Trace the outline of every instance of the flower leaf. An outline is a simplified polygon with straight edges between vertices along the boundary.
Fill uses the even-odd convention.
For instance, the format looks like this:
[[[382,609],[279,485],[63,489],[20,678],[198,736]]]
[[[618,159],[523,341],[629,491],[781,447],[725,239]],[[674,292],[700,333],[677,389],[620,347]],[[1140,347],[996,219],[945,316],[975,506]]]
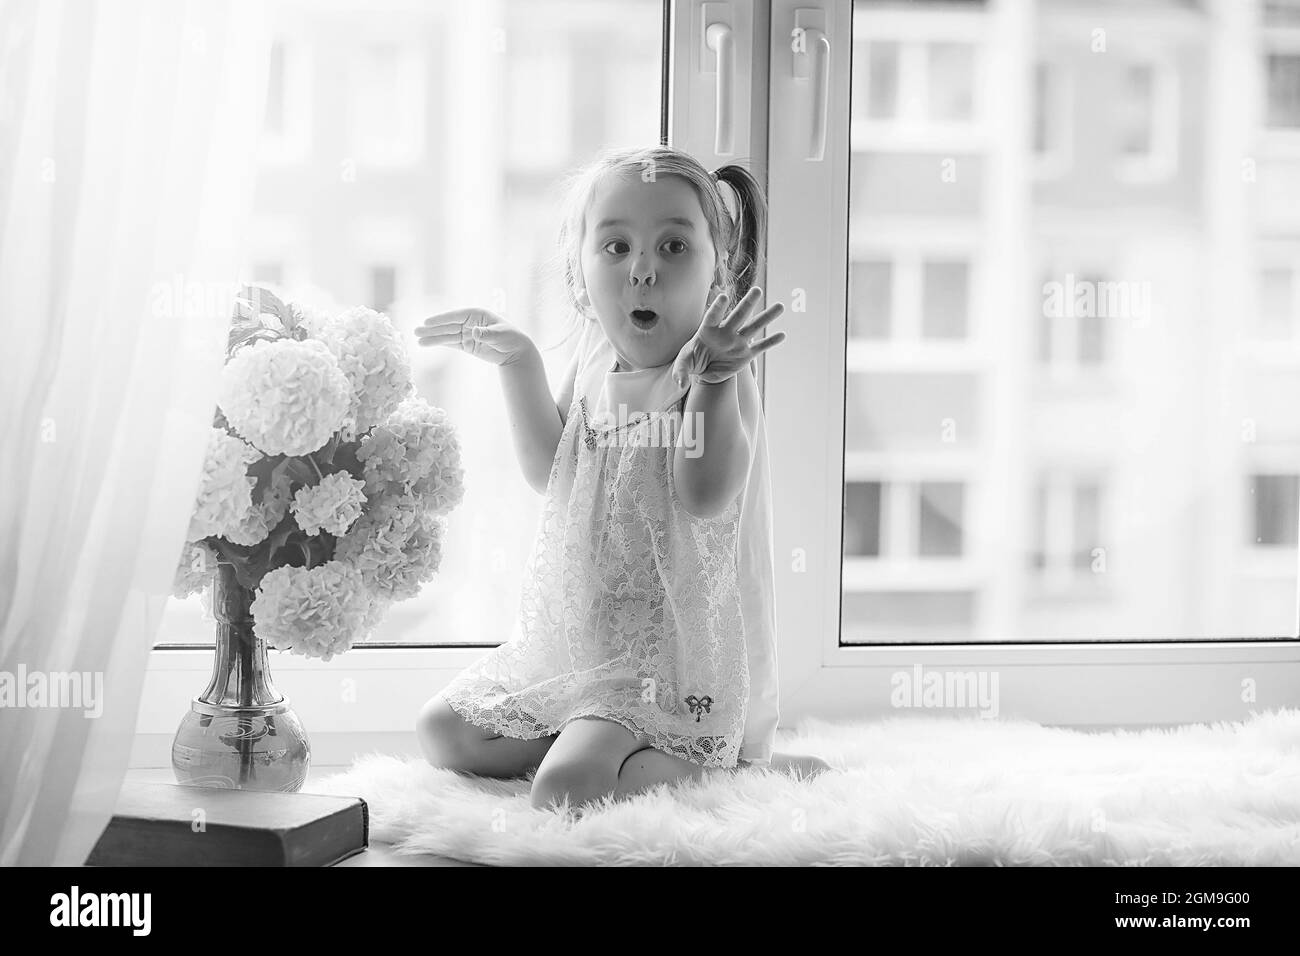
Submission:
[[[240,290],[239,300],[243,300],[251,314],[251,321],[260,322],[260,313],[269,313],[275,315],[288,329],[293,321],[290,308],[272,292],[268,289],[258,286],[245,286]]]

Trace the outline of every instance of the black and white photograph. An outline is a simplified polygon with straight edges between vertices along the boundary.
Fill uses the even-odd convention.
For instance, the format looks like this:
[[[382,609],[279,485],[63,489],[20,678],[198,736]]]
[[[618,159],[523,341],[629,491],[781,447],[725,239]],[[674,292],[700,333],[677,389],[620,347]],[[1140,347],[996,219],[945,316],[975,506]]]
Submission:
[[[1300,0],[0,0],[0,865],[48,871],[31,925],[166,937],[162,897],[112,893],[168,868],[471,868],[998,868],[1019,886],[1051,887],[1054,873],[1092,874],[1100,891],[1056,903],[1111,937],[1200,934],[1228,947],[1263,927],[1246,879],[1300,865]],[[948,885],[986,893],[997,881],[952,875]]]

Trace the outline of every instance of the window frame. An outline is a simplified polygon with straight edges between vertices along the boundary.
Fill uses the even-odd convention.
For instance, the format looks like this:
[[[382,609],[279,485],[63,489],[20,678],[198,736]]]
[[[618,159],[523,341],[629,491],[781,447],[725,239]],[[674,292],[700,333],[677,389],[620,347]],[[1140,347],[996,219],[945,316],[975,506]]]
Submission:
[[[1295,636],[1239,641],[1168,640],[878,645],[841,645],[842,513],[846,371],[849,165],[851,132],[849,57],[853,39],[871,35],[870,25],[854,24],[852,0],[772,0],[771,144],[768,286],[770,298],[789,297],[796,288],[807,291],[807,312],[785,312],[786,342],[769,353],[765,396],[772,470],[782,725],[808,718],[858,718],[897,715],[890,698],[891,677],[904,667],[996,669],[1001,674],[1001,716],[1066,726],[1122,726],[1244,719],[1251,711],[1290,703],[1300,694],[1300,643]],[[1001,164],[990,164],[988,231],[981,258],[990,274],[1029,274],[1017,231],[1029,212],[1025,184],[1033,181],[1027,112],[1034,31],[1024,4],[990,3],[984,10],[981,81],[1010,99],[1003,114],[988,118],[973,140],[986,150],[1005,150]],[[831,49],[831,117],[825,160],[819,164],[792,153],[808,108],[783,64],[785,38],[798,11],[811,9],[826,18]],[[1023,481],[995,454],[980,478],[1012,495],[1023,494]],[[1008,428],[1021,424],[1012,398],[1023,384],[1006,375],[990,387],[990,404],[1009,412]],[[996,624],[1022,593],[1008,587],[979,614]],[[1028,290],[1001,298],[1033,308]],[[1007,536],[1019,545],[1024,519],[1007,528]],[[980,495],[971,494],[971,513],[980,509]],[[982,295],[973,295],[973,312],[981,308]]]
[[[420,707],[453,677],[496,644],[424,645],[372,643],[356,647],[327,663],[273,650],[267,651],[272,680],[278,691],[288,699],[306,729],[316,766],[346,766],[359,754],[375,751],[420,753],[414,727]],[[212,647],[159,643],[149,653],[129,765],[130,769],[154,769],[171,767],[171,747],[175,732],[192,699],[203,691],[213,667]],[[659,142],[669,141],[669,118],[675,105],[678,111],[675,122],[682,124],[691,112],[712,111],[712,96],[690,73],[685,62],[674,62],[669,42],[680,43],[689,29],[673,11],[673,0],[664,0],[662,18],[664,50],[660,83]],[[765,136],[765,99],[755,94],[741,119],[749,135]],[[166,602],[160,601],[149,606],[150,633],[166,638],[159,629]],[[265,220],[268,232],[252,229],[249,236],[261,237],[299,226],[289,221]],[[386,222],[376,222],[370,236],[387,249],[394,234]],[[750,57],[737,55],[737,64],[748,70],[749,80],[736,83],[737,94],[751,86],[755,68]],[[362,241],[357,260],[357,285],[369,264]],[[407,266],[418,278],[418,253],[412,249]],[[285,260],[285,274],[308,264]],[[763,32],[760,47],[765,50],[767,39]],[[682,72],[675,83],[672,70]],[[406,297],[399,287],[399,301]]]
[[[789,338],[759,362],[772,474],[781,725],[788,728],[805,719],[895,717],[890,680],[900,669],[987,669],[1000,673],[1000,717],[1073,727],[1141,726],[1246,718],[1250,713],[1300,699],[1300,641],[1295,633],[1284,638],[1238,641],[1178,640],[841,645],[842,555],[849,216],[849,55],[856,29],[852,0],[762,0],[724,8],[750,22],[737,33],[737,120],[734,156],[713,154],[713,82],[699,71],[704,0],[664,0],[661,141],[689,150],[711,167],[747,153],[770,193],[769,260],[763,283],[770,300],[788,303],[779,326]],[[418,752],[413,724],[421,704],[492,645],[372,646],[356,648],[328,663],[270,651],[272,678],[306,724],[317,766],[346,765],[358,754],[378,749]],[[970,326],[974,338],[991,293],[980,275],[1030,274],[1015,230],[1027,212],[1024,185],[1033,180],[1027,129],[1027,78],[1019,59],[1032,47],[1032,30],[1023,5],[991,2],[978,16],[986,48],[977,57],[978,149],[1007,148],[1007,161],[990,170],[988,232],[971,267]],[[171,738],[192,697],[202,690],[212,667],[212,649],[161,645],[150,653],[130,767],[169,767]],[[807,140],[808,96],[790,76],[790,38],[798,9],[804,27],[821,27],[831,47],[825,157],[820,162],[791,154],[792,145]],[[968,488],[963,507],[976,521],[991,487],[1024,500],[1024,484],[994,447],[976,474],[951,473]],[[1025,384],[1007,377],[988,390],[987,404],[1019,414],[1010,398]],[[1021,595],[1012,589],[978,610],[979,620],[996,622]],[[993,87],[1012,91],[1003,117],[986,117],[979,106]],[[1012,310],[1035,307],[1029,287],[999,296]],[[1004,530],[1019,549],[1025,528],[1023,519]],[[804,312],[788,307],[797,288],[808,297]],[[155,625],[163,613],[160,603],[148,609]],[[989,338],[988,355],[1009,343]]]

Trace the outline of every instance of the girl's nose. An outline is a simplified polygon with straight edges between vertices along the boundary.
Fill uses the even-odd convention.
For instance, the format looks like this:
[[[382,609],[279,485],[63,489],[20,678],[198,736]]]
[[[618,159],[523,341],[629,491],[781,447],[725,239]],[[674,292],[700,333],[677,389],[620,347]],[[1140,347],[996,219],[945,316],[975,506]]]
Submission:
[[[641,285],[650,286],[654,284],[656,276],[652,265],[641,260],[639,260],[633,264],[630,274],[630,281],[632,286],[636,287]]]

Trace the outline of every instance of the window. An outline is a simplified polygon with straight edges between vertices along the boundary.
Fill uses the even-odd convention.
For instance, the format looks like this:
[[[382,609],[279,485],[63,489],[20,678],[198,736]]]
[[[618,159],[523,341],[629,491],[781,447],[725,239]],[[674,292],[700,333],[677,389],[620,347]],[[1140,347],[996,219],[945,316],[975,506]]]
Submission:
[[[969,288],[968,264],[964,261],[926,260],[922,267],[922,336],[927,339],[962,339],[966,337]]]
[[[927,46],[928,64],[927,82],[928,102],[927,118],[934,122],[968,122],[973,118],[974,52],[971,45],[955,43],[934,43]]]
[[[860,74],[863,78],[857,101],[863,104],[862,115],[870,120],[890,120],[899,116],[899,60],[900,44],[892,41],[871,41],[860,45],[865,68]]]
[[[1232,209],[1233,222],[1252,222],[1257,193],[1219,190],[1204,176],[1227,122],[1198,92],[1219,81],[1193,73],[1220,53],[1187,27],[1205,11],[1174,4],[1144,6],[1142,41],[1100,57],[1061,51],[1062,38],[1078,25],[1052,6],[899,4],[855,3],[850,81],[853,122],[838,160],[846,171],[844,401],[839,642],[1002,642],[1210,641],[1290,634],[1295,626],[1296,575],[1278,572],[1296,553],[1293,539],[1264,536],[1278,561],[1244,562],[1236,548],[1261,522],[1242,503],[1243,476],[1260,473],[1250,442],[1293,443],[1299,430],[1284,412],[1300,394],[1288,371],[1265,382],[1245,345],[1260,326],[1289,341],[1296,293],[1291,250],[1207,259],[1203,250],[1238,240],[1215,216]],[[814,178],[837,174],[833,164],[805,173],[779,140],[799,128],[775,109],[772,172],[798,182],[800,202],[823,196],[797,241],[819,252],[777,247],[768,268],[784,279],[777,260],[798,261],[801,282],[837,263],[837,244],[819,233],[838,208]],[[810,375],[785,394],[773,374],[771,403],[833,400]],[[1066,155],[1072,168],[1069,184],[1041,183],[1035,174]],[[1271,487],[1260,498],[1275,524],[1292,520]],[[803,213],[778,199],[773,228],[789,228]],[[814,465],[789,462],[785,480],[803,488]],[[820,659],[847,667],[854,658],[823,645]],[[809,348],[802,358],[823,376],[832,364]],[[1247,288],[1260,281],[1257,316],[1246,314]],[[967,77],[970,105],[956,91],[956,76]],[[1010,85],[1032,76],[1031,91]],[[964,123],[969,136],[945,135]]]
[[[962,509],[964,497],[964,486],[957,482],[921,482],[918,487],[919,523],[918,552],[921,557],[959,557],[962,553]]]
[[[252,281],[260,285],[281,285],[284,280],[284,271],[282,262],[267,260],[262,260],[254,263],[251,271]]]
[[[397,271],[395,266],[386,264],[370,267],[370,284],[371,288],[370,307],[377,311],[386,312],[397,298]]]
[[[1120,181],[1139,183],[1167,179],[1176,171],[1179,129],[1177,75],[1172,67],[1162,62],[1132,62],[1124,65],[1120,79],[1116,105],[1117,117],[1114,139],[1116,153],[1115,170]]]
[[[878,481],[847,481],[845,487],[844,521],[845,555],[857,557],[877,557],[881,555],[883,519],[882,509],[884,484]]]
[[[1267,107],[1265,124],[1271,129],[1300,129],[1300,53],[1290,52],[1273,52],[1266,55]]]
[[[866,252],[849,267],[850,338],[903,345],[963,343],[971,337],[972,262],[965,251],[933,251],[925,246],[899,244],[892,251]],[[886,238],[892,230],[882,225],[876,238]]]
[[[358,160],[369,165],[403,165],[415,163],[421,156],[424,144],[424,104],[427,85],[425,52],[404,41],[384,40],[364,43],[351,56],[349,120],[351,125],[351,144]]]
[[[1252,504],[1251,511],[1253,516],[1252,537],[1253,544],[1258,548],[1296,547],[1300,517],[1300,475],[1272,475],[1256,474],[1249,477],[1249,493]]]
[[[1130,317],[1134,304],[1126,284],[1107,280],[1100,273],[1062,274],[1048,274],[1041,285],[1042,308],[1039,326],[1039,359],[1055,375],[1070,375],[1097,369],[1107,362],[1107,323]]]
[[[864,339],[886,339],[890,337],[892,324],[893,272],[892,262],[884,260],[864,260],[853,264],[850,270],[850,290],[851,312],[850,333],[853,337]]]
[[[1260,270],[1260,304],[1258,333],[1261,338],[1272,339],[1291,339],[1294,335],[1296,291],[1295,272],[1289,267],[1268,267]]]
[[[260,162],[275,165],[295,164],[304,161],[311,147],[312,102],[311,61],[308,34],[300,33],[293,38],[284,35],[276,36],[271,45],[262,136],[258,146]]]
[[[1251,335],[1265,343],[1270,343],[1273,355],[1277,353],[1276,344],[1292,346],[1300,345],[1300,245],[1293,240],[1270,240],[1259,244],[1257,254],[1255,320],[1248,325]]]
[[[1071,124],[1074,114],[1068,71],[1063,62],[1040,62],[1034,65],[1033,117],[1031,134],[1035,174],[1043,178],[1061,175],[1069,166],[1073,147],[1071,139]]]
[[[964,486],[960,481],[892,481],[852,480],[846,482],[844,513],[845,555],[905,562],[920,559],[962,557]]]
[[[1034,507],[1030,522],[1033,537],[1028,552],[1029,566],[1038,578],[1039,593],[1058,591],[1078,593],[1081,585],[1096,588],[1106,579],[1102,576],[1107,569],[1107,552],[1104,546],[1102,523],[1102,482],[1099,478],[1046,472],[1037,479],[1033,500]]]
[[[917,37],[912,30],[890,28],[892,18],[882,12],[879,29],[858,39],[853,46],[856,60],[852,82],[854,119],[883,133],[887,128],[894,136],[925,135],[925,131],[966,130],[977,117],[978,51],[976,44],[964,40]],[[872,142],[886,144],[887,140],[873,137]]]
[[[267,142],[298,122],[297,93],[340,105],[318,113],[319,133],[292,176],[270,165],[257,180],[246,277],[280,285],[285,295],[332,308],[363,305],[386,311],[403,332],[433,313],[472,303],[500,311],[542,347],[550,382],[558,384],[574,341],[559,346],[567,316],[547,271],[559,220],[554,193],[562,175],[604,146],[642,145],[659,141],[663,10],[659,0],[542,2],[499,7],[468,24],[453,3],[414,3],[378,15],[365,7],[276,3],[281,39],[270,64]],[[440,571],[419,596],[392,606],[372,641],[398,645],[495,645],[509,637],[542,499],[524,482],[511,442],[499,377],[490,366],[448,349],[420,349],[409,339],[417,395],[445,409],[459,432],[466,475],[466,500],[449,518]],[[198,597],[168,602],[158,639],[163,643],[212,644],[212,626]],[[426,119],[440,118],[447,137],[425,139]],[[317,63],[339,66],[308,74],[303,54],[310,48]],[[468,50],[477,44],[483,55],[448,57],[451,45]],[[408,701],[405,729],[421,702]],[[529,141],[512,141],[519,120]],[[567,110],[580,110],[582,123],[570,125]],[[355,666],[352,653],[329,665]],[[298,91],[294,77],[313,80]]]

